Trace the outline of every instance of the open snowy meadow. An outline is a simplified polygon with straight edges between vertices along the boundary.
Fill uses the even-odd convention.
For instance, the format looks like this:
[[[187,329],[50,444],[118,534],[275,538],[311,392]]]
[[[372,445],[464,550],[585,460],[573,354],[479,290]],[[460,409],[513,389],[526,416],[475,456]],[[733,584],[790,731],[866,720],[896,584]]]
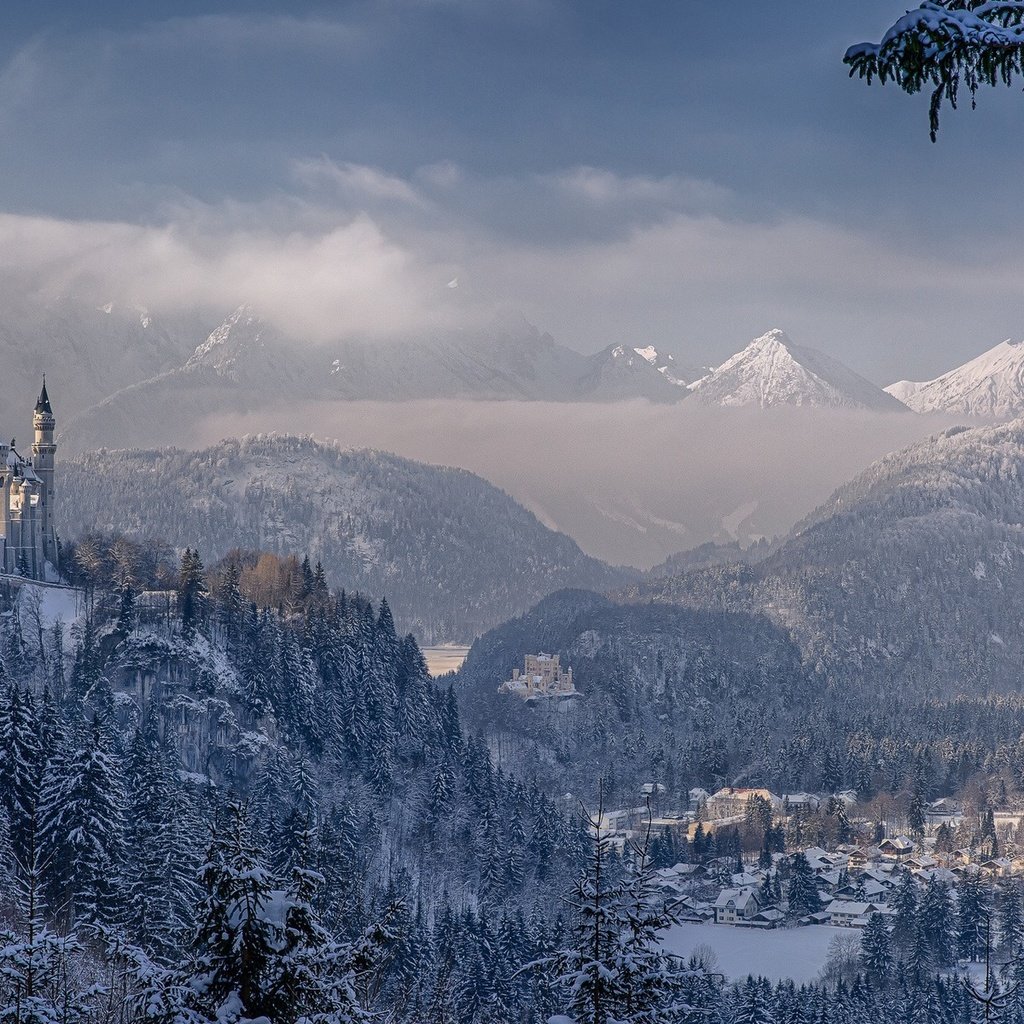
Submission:
[[[798,984],[813,982],[820,974],[827,958],[829,943],[835,935],[850,935],[849,929],[822,926],[791,929],[761,930],[719,925],[684,923],[673,927],[666,932],[664,943],[666,950],[686,957],[698,946],[711,947],[718,959],[718,970],[731,980],[740,980],[750,975],[763,976],[773,981],[791,979]]]

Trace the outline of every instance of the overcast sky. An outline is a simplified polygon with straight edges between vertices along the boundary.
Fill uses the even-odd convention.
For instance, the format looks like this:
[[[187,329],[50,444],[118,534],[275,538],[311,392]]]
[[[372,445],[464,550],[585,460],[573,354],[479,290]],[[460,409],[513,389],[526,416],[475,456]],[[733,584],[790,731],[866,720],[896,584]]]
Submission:
[[[848,44],[877,36],[906,3],[896,0],[739,0],[704,4],[691,0],[386,0],[360,3],[114,2],[4,4],[0,25],[0,275],[20,286],[83,290],[154,305],[268,303],[265,314],[313,340],[347,332],[380,336],[478,323],[499,309],[513,308],[573,347],[592,352],[613,342],[662,344],[687,359],[718,361],[759,333],[779,325],[797,341],[831,352],[876,381],[933,376],[1006,337],[1023,335],[1020,170],[1024,147],[1024,97],[1015,90],[982,95],[979,110],[946,115],[937,146],[927,140],[926,99],[849,81],[840,59]]]

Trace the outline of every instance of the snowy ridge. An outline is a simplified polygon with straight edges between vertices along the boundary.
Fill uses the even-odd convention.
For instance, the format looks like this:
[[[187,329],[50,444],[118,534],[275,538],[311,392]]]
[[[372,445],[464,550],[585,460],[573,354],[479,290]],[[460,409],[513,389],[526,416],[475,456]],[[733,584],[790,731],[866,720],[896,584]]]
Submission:
[[[696,397],[709,404],[725,406],[757,405],[763,408],[784,405],[835,408],[864,408],[885,411],[904,411],[906,406],[838,361],[812,349],[795,345],[782,330],[774,329],[751,343],[705,377],[690,386]]]
[[[69,536],[79,536],[97,530],[144,538],[158,535],[178,547],[195,544],[209,562],[237,547],[281,553],[301,552],[323,561],[332,584],[393,596],[393,610],[406,627],[433,641],[462,641],[522,611],[545,594],[564,586],[608,587],[633,576],[585,555],[571,538],[547,528],[508,495],[468,472],[423,464],[381,452],[344,450],[306,438],[257,435],[238,441],[228,440],[203,451],[100,451],[63,464],[59,515]]]
[[[933,380],[923,382],[899,381],[886,388],[886,392],[904,402],[917,413],[946,412],[984,418],[1010,419],[1024,414],[1024,341],[1006,340],[966,363]]]

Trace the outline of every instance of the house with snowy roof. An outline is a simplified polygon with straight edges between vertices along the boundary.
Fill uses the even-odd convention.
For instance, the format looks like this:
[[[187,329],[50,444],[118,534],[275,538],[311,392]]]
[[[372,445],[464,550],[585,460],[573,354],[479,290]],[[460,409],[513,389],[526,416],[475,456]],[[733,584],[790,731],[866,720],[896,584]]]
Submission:
[[[981,873],[990,877],[1006,877],[1013,873],[1013,863],[1008,857],[997,857],[984,861],[981,865]]]
[[[715,917],[715,923],[736,925],[750,920],[762,909],[761,898],[757,890],[752,887],[722,889],[713,905]]]
[[[905,836],[896,836],[898,837],[884,839],[879,845],[879,850],[882,856],[888,859],[900,861],[914,853],[917,849],[917,843]]]
[[[785,914],[776,907],[769,907],[760,911],[747,921],[744,926],[753,928],[772,929],[779,927],[785,922]]]
[[[782,810],[782,799],[764,788],[745,788],[727,787],[719,790],[706,800],[705,808],[709,819],[725,819],[744,815],[751,801],[755,799],[762,799],[769,803],[773,811],[778,812]]]
[[[809,813],[817,810],[821,804],[821,799],[816,795],[804,792],[786,794],[783,798],[783,813]]]
[[[59,559],[55,520],[55,420],[44,379],[33,417],[34,438],[30,457],[21,454],[14,439],[8,444],[0,443],[0,572],[36,580],[57,582]]]
[[[878,913],[889,916],[892,912],[887,904],[864,901],[833,900],[826,908],[825,912],[828,916],[829,924],[836,927],[864,928],[872,914]]]

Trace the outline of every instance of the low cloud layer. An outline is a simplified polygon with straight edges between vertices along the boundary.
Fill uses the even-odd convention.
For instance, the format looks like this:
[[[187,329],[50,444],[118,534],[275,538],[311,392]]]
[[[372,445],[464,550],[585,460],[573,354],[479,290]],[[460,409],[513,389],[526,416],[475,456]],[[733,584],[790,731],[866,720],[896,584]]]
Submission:
[[[611,562],[649,567],[671,554],[711,540],[781,535],[839,486],[881,456],[942,429],[951,423],[943,418],[811,409],[711,409],[686,404],[670,407],[634,402],[605,405],[552,405],[539,403],[423,402],[402,405],[338,402],[266,410],[258,415],[220,417],[195,425],[187,444],[209,444],[223,437],[261,431],[310,433],[346,446],[380,448],[423,461],[467,468],[505,489],[550,526],[572,535],[587,552]]]
[[[517,178],[480,178],[452,164],[430,165],[405,178],[376,168],[318,158],[293,163],[293,192],[262,200],[210,204],[183,197],[164,198],[150,222],[84,221],[11,214],[0,215],[0,271],[4,284],[23,294],[82,294],[97,302],[135,303],[161,313],[200,308],[222,313],[246,301],[295,341],[316,343],[356,336],[383,341],[484,324],[498,311],[513,309],[582,352],[613,343],[658,344],[689,361],[718,361],[769,327],[783,326],[798,342],[827,350],[878,382],[938,374],[948,362],[923,356],[922,342],[937,332],[962,331],[967,356],[1000,339],[994,332],[1024,270],[1021,256],[962,259],[889,249],[867,234],[808,218],[754,219],[744,217],[731,193],[708,182],[679,178],[624,177],[591,166]]]

